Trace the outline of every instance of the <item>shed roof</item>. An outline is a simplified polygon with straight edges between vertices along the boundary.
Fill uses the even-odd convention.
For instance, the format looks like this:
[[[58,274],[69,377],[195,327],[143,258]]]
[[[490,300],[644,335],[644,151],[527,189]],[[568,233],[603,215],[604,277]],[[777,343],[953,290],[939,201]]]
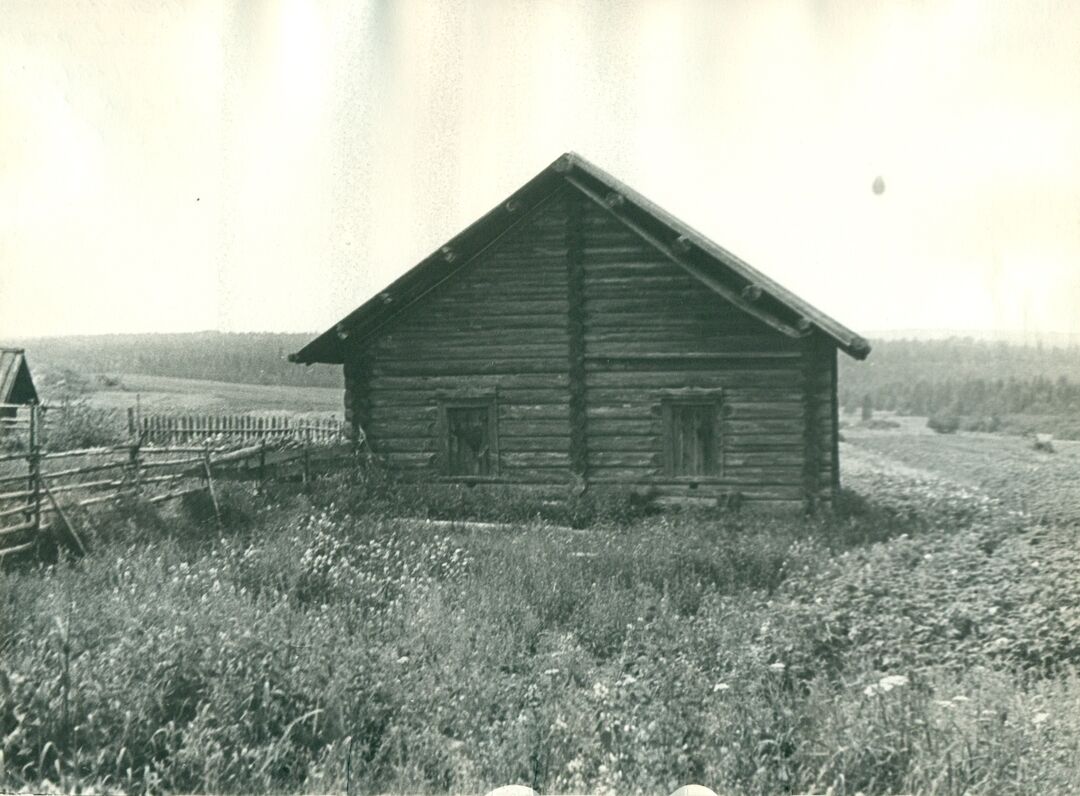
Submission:
[[[362,343],[385,323],[454,274],[527,217],[531,211],[568,184],[583,194],[713,291],[792,338],[808,335],[816,328],[852,357],[863,360],[871,350],[866,340],[794,294],[576,153],[565,153],[500,204],[289,358],[300,363],[343,363],[346,340]]]
[[[0,404],[29,404],[38,402],[38,396],[25,357],[24,350],[20,348],[0,348]]]

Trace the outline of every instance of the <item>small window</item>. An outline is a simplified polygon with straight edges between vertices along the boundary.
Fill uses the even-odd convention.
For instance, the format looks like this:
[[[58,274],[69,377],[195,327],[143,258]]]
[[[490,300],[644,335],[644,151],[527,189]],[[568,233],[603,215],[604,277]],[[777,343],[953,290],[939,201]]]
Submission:
[[[706,398],[673,398],[664,400],[663,411],[665,425],[666,469],[668,475],[675,477],[714,476],[721,474],[720,460],[719,400]]]
[[[495,401],[489,397],[474,399],[445,401],[442,406],[443,431],[444,471],[446,475],[460,477],[491,477],[497,474],[498,453],[496,433],[496,420]]]

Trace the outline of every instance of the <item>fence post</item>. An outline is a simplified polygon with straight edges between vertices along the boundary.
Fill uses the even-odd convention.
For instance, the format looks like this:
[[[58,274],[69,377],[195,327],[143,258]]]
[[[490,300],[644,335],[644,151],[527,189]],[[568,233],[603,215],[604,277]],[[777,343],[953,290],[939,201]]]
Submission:
[[[266,441],[265,437],[261,437],[260,442],[258,478],[259,491],[261,495],[265,489],[265,475],[266,453]]]
[[[47,447],[48,438],[47,411],[47,406],[43,403],[38,405],[40,413],[39,416],[38,439],[39,448],[43,449]]]
[[[45,495],[49,498],[54,510],[60,519],[68,534],[68,541],[73,550],[85,556],[87,551],[86,547],[77,533],[74,527],[44,480],[39,477],[40,483]]]
[[[307,440],[305,439],[302,443],[302,482],[304,485],[308,485],[310,479],[309,458],[309,453]]]
[[[35,535],[40,531],[41,517],[41,492],[40,469],[40,458],[38,440],[38,407],[35,403],[30,408],[29,447],[28,463],[29,479],[28,488],[31,492],[30,500],[32,504],[32,514],[33,530]]]
[[[216,524],[220,531],[222,527],[220,508],[213,483],[212,476],[209,444],[207,443],[204,453],[204,460],[205,476],[207,488],[210,495],[215,514]]]
[[[135,492],[138,493],[141,491],[141,467],[140,446],[139,442],[136,438],[130,445],[129,452],[129,467],[132,473],[132,481]]]

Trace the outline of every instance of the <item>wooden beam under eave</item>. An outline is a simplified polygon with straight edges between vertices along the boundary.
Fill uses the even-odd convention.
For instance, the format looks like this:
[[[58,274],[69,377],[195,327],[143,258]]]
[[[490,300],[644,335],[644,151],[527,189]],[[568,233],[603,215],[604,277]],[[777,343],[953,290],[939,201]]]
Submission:
[[[747,301],[756,301],[761,298],[763,292],[761,287],[759,285],[750,283],[743,287],[741,294]]]
[[[805,334],[771,314],[745,300],[739,292],[724,285],[712,276],[648,232],[626,215],[623,205],[612,207],[600,196],[573,176],[564,173],[563,178],[575,187],[610,215],[654,247],[674,263],[682,268],[719,295],[740,309],[790,338],[803,338]],[[692,247],[684,243],[680,245],[689,251]]]

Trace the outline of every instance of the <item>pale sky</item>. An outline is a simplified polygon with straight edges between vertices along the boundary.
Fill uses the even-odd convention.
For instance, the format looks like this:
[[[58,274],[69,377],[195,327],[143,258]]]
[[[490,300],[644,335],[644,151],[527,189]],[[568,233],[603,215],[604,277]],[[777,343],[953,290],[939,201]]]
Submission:
[[[1080,333],[1080,2],[925,0],[903,3],[743,0],[604,2],[417,1],[119,2],[0,0],[0,337],[110,332],[323,330],[570,149],[578,152],[858,332],[901,328],[1000,329]],[[879,174],[887,188],[878,196],[870,188]]]

